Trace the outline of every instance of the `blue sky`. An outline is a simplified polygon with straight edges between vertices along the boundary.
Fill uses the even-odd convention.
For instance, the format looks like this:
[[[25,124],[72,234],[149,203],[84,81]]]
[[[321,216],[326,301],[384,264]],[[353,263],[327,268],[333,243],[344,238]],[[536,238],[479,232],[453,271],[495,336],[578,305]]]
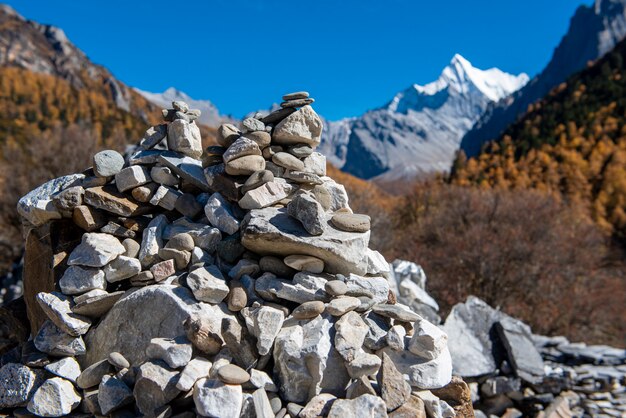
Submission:
[[[435,79],[456,52],[480,68],[498,67],[512,73],[525,72],[532,76],[542,70],[568,26],[570,18],[580,4],[591,4],[591,0],[346,0],[280,1],[276,0],[126,1],[17,0],[7,2],[26,18],[62,27],[70,39],[95,62],[106,66],[125,83],[145,90],[158,91],[174,86],[199,99],[211,99],[223,113],[240,117],[250,111],[267,107],[285,92],[306,89],[316,98],[315,110],[332,120],[357,115],[386,103],[397,92],[414,83],[424,84]]]

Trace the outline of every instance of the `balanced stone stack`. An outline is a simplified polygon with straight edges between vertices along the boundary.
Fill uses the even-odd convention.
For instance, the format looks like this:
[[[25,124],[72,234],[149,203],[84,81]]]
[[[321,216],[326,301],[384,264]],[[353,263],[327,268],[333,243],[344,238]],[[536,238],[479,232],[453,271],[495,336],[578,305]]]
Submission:
[[[63,177],[40,186],[21,199],[17,208],[31,231],[56,222],[66,222],[64,229],[80,228],[80,242],[50,259],[59,278],[52,289],[41,289],[26,300],[32,326],[32,340],[3,356],[0,372],[0,408],[16,408],[15,415],[60,416],[70,414],[92,416],[318,417],[430,417],[474,416],[469,397],[453,394],[470,393],[462,379],[452,379],[452,364],[445,332],[398,301],[390,286],[390,266],[379,253],[369,249],[370,217],[352,213],[344,187],[326,176],[326,159],[317,151],[323,123],[312,108],[308,92],[286,94],[279,110],[243,120],[240,128],[229,123],[218,128],[218,145],[202,150],[200,132],[194,121],[200,114],[180,101],[163,111],[165,123],[149,128],[136,150],[124,158],[115,151],[98,152],[87,172]],[[42,325],[33,320],[40,313],[45,320]]]

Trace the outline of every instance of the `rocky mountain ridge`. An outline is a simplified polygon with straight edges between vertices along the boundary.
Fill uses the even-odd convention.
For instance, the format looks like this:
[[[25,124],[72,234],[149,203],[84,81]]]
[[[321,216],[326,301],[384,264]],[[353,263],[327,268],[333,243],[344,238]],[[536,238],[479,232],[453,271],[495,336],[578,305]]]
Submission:
[[[483,71],[474,67],[462,56],[456,54],[437,80],[424,86],[414,85],[399,93],[385,106],[368,112],[360,117],[331,122],[326,121],[327,127],[320,148],[333,164],[345,171],[358,177],[368,179],[376,177],[388,179],[407,178],[437,172],[446,172],[450,167],[463,135],[470,129],[489,103],[505,97],[523,86],[529,79],[524,73],[516,76],[505,73],[495,68]]]
[[[528,106],[547,95],[549,91],[563,82],[571,75],[585,68],[589,63],[600,58],[614,47],[626,34],[626,0],[596,0],[593,6],[580,6],[572,18],[568,30],[555,50],[550,61],[542,72],[536,76],[523,88],[506,98],[490,105],[473,128],[462,139],[461,148],[467,156],[474,156],[479,153],[483,144],[488,141],[497,139],[507,126],[512,123],[527,110]]]

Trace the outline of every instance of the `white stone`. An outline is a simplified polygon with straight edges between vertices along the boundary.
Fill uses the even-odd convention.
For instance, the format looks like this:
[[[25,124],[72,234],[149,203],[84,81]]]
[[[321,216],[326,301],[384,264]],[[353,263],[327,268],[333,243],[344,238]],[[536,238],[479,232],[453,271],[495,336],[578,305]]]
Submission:
[[[167,143],[170,150],[176,151],[195,159],[199,159],[202,155],[202,149],[201,134],[199,128],[195,123],[186,121],[181,119],[176,119],[168,125]]]
[[[145,184],[151,181],[151,178],[147,168],[139,165],[136,165],[125,168],[115,175],[115,183],[119,192],[123,192]]]
[[[447,347],[448,336],[443,330],[423,318],[415,322],[414,327],[414,332],[409,344],[409,350],[415,354],[426,359],[432,360],[440,356]]]
[[[382,363],[381,358],[374,354],[367,353],[362,351],[358,352],[353,360],[346,364],[346,368],[351,378],[357,379],[363,376],[369,376],[376,375]]]
[[[406,329],[401,325],[394,325],[387,334],[386,338],[388,346],[394,350],[401,351],[405,349],[405,345]]]
[[[334,212],[340,209],[346,208],[350,209],[349,203],[349,199],[345,187],[341,184],[336,182],[331,178],[326,176],[322,177],[323,185],[330,195],[331,200],[330,211]]]
[[[68,265],[76,265],[92,267],[102,267],[117,257],[125,252],[125,248],[116,237],[105,233],[85,233],[82,237],[81,243],[72,251],[68,259]]]
[[[292,144],[305,143],[315,148],[320,142],[320,138],[323,126],[323,123],[312,107],[306,105],[290,115],[277,124],[273,130],[272,141],[278,144]]]
[[[199,379],[208,377],[213,363],[207,359],[202,357],[195,357],[185,366],[179,377],[176,387],[183,392],[187,392],[192,389],[194,385]]]
[[[72,384],[73,383],[59,377],[55,377],[45,381],[37,390],[29,402],[27,407],[28,411],[38,416],[45,417],[59,417],[67,415],[77,407],[81,401],[81,397]]]
[[[282,178],[275,178],[275,179],[256,188],[248,191],[238,202],[240,207],[244,209],[258,209],[270,206],[286,198],[295,188],[293,185],[289,184]]]
[[[167,224],[167,217],[162,214],[153,218],[143,232],[142,241],[138,257],[141,263],[142,267],[149,267],[160,260],[157,253],[163,248],[163,231]]]
[[[256,310],[253,316],[254,322],[252,334],[257,338],[257,348],[260,355],[265,355],[269,353],[273,345],[275,339],[282,326],[284,319],[284,314],[282,311],[272,307],[264,306]]]
[[[286,320],[275,341],[273,355],[275,363],[274,372],[280,385],[281,398],[288,402],[303,403],[322,391],[335,394],[342,394],[350,379],[345,368],[343,359],[333,347],[331,335],[334,319],[325,313],[311,320],[298,321],[292,318]]]
[[[387,412],[385,402],[379,397],[369,394],[365,394],[351,400],[343,399],[339,399],[334,402],[328,414],[328,418],[387,418]]]
[[[195,406],[198,414],[207,417],[232,418],[239,418],[242,407],[242,389],[240,385],[227,385],[216,379],[202,379],[195,383],[193,397]]]
[[[239,221],[234,217],[230,203],[219,193],[214,193],[209,199],[205,206],[205,213],[210,223],[221,231],[230,235],[233,234],[239,230]]]
[[[385,274],[390,273],[390,269],[389,265],[382,254],[380,252],[372,250],[369,247],[366,251],[368,267],[367,270],[367,274],[372,275]]]
[[[104,273],[107,282],[112,283],[120,281],[131,277],[141,272],[141,264],[139,259],[121,255],[104,267]]]
[[[363,345],[365,337],[369,330],[369,328],[362,319],[358,313],[351,311],[342,316],[335,324],[336,333],[335,336],[335,348],[344,359],[348,362],[353,361]]]
[[[249,374],[250,372],[250,382],[254,387],[258,388],[262,388],[269,392],[277,392],[278,388],[275,383],[272,379],[266,372],[255,369],[250,369]]]
[[[70,187],[80,185],[85,176],[82,174],[74,174],[57,178],[49,181],[34,189],[24,196],[18,201],[17,210],[20,215],[32,224],[36,226],[42,225],[50,220],[59,219],[62,217],[51,200],[53,195]]]
[[[47,316],[55,325],[68,334],[72,336],[79,336],[85,334],[91,325],[91,320],[83,316],[75,314],[70,310],[74,303],[69,297],[58,292],[47,293],[41,292],[36,295],[37,302]]]
[[[309,173],[315,174],[319,176],[326,176],[326,157],[318,152],[314,152],[303,160],[304,165],[304,169],[302,171]]]
[[[175,369],[186,366],[191,360],[193,348],[190,341],[185,336],[174,338],[152,338],[145,352],[150,358],[162,360],[170,367]]]
[[[244,137],[240,137],[231,145],[228,148],[225,152],[222,157],[224,162],[226,163],[237,158],[249,155],[261,155],[261,151],[257,143],[249,139]]]
[[[219,303],[227,296],[230,290],[220,270],[214,264],[196,269],[189,273],[187,279],[187,283],[197,300],[214,304]]]
[[[51,373],[58,376],[75,383],[77,379],[81,372],[80,366],[76,360],[72,357],[66,357],[57,361],[47,364],[44,368]]]
[[[433,360],[427,360],[408,351],[396,351],[386,346],[383,350],[391,359],[397,368],[401,373],[407,376],[411,386],[422,389],[435,389],[440,388],[446,385],[451,381],[452,373],[452,360],[449,352],[447,348],[444,349],[440,356]]]
[[[86,268],[79,266],[69,266],[59,281],[59,285],[62,292],[67,295],[76,295],[97,289],[104,290],[106,286],[105,276],[103,270],[91,268]]]

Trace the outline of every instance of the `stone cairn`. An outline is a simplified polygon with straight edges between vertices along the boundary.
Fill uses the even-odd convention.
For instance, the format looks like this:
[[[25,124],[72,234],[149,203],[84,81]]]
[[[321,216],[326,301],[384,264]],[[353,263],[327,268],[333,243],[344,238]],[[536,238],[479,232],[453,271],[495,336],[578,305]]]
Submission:
[[[165,123],[149,128],[138,146],[125,157],[112,150],[97,152],[88,171],[51,180],[20,199],[18,210],[27,227],[27,251],[25,261],[25,296],[32,334],[31,340],[5,356],[0,374],[0,408],[12,410],[15,415],[149,417],[426,417],[474,416],[468,388],[460,378],[453,378],[446,333],[400,302],[390,287],[388,262],[377,252],[369,249],[370,217],[352,213],[344,187],[326,176],[326,157],[314,151],[320,140],[322,122],[310,105],[315,101],[305,91],[284,95],[280,110],[244,119],[240,127],[225,123],[217,131],[218,144],[203,152],[197,120],[200,112],[179,101],[163,111]],[[35,250],[56,225],[57,234],[76,237],[61,252]],[[52,273],[46,273],[45,262],[52,263]]]

